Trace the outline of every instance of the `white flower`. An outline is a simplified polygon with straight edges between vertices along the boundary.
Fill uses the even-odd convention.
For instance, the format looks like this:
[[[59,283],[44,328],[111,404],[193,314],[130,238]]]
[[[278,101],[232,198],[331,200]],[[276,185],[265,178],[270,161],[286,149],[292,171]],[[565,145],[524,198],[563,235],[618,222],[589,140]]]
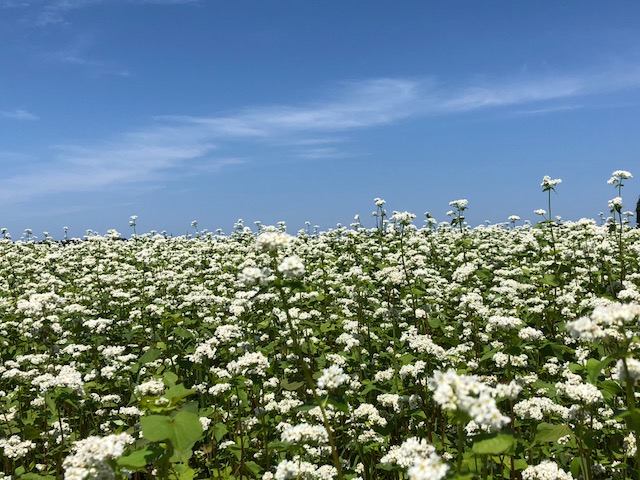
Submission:
[[[495,330],[504,330],[506,331],[518,328],[522,324],[522,320],[515,317],[501,316],[491,316],[488,320],[486,330],[487,328],[487,332],[492,332]]]
[[[244,284],[250,286],[260,284],[262,285],[267,284],[271,275],[271,270],[267,268],[249,267],[245,267],[238,277],[239,281]]]
[[[623,443],[625,454],[627,457],[634,458],[637,454],[637,448],[636,439],[634,433],[632,432],[624,438]]]
[[[560,179],[552,179],[548,176],[544,176],[541,186],[545,188],[546,189],[551,189],[553,188],[562,182],[562,180]]]
[[[482,428],[487,431],[495,431],[500,429],[510,421],[509,417],[502,415],[498,408],[494,396],[498,395],[494,389],[479,381],[477,376],[459,375],[451,369],[446,372],[435,371],[434,376],[428,379],[428,386],[434,393],[433,398],[443,409],[454,411],[459,410],[466,413]]]
[[[521,340],[533,342],[544,338],[544,334],[543,332],[532,327],[524,327],[518,332],[518,336]]]
[[[281,434],[281,441],[286,443],[295,444],[305,444],[310,442],[320,444],[324,444],[328,443],[329,439],[327,431],[324,426],[316,425],[311,425],[307,423],[302,423],[297,425],[285,428]]]
[[[468,200],[466,199],[461,199],[457,200],[449,202],[449,206],[452,206],[458,208],[465,208],[468,204]]]
[[[410,224],[415,219],[416,215],[409,212],[402,212],[394,211],[393,216],[389,220],[396,222],[401,225],[406,226]]]
[[[546,210],[542,209],[536,209],[538,210],[534,210],[534,214],[542,216],[546,215]]]
[[[292,242],[293,238],[292,236],[283,232],[275,231],[269,231],[260,234],[256,240],[256,245],[259,250],[273,252],[283,248]]]
[[[612,177],[608,182],[609,184],[613,184],[618,183],[622,180],[626,179],[630,179],[634,177],[632,175],[630,172],[623,170],[617,170],[612,173]]]
[[[427,458],[420,458],[407,471],[410,480],[440,480],[445,477],[449,469],[449,465],[443,462],[440,456],[434,452],[430,454]]]
[[[566,329],[572,337],[587,341],[616,337],[621,330],[628,330],[628,326],[636,325],[640,316],[640,305],[636,304],[624,304],[614,303],[607,306],[600,305],[596,307],[590,317],[582,317],[574,321],[566,322]]]
[[[329,367],[324,369],[317,383],[319,388],[323,390],[333,390],[339,387],[345,383],[349,380],[349,376],[345,374],[342,368],[334,364]]]
[[[18,435],[14,435],[6,439],[0,439],[0,447],[3,451],[5,456],[9,458],[19,458],[24,456],[36,447],[36,444],[30,440],[22,440]]]
[[[268,358],[258,351],[259,352],[248,352],[238,359],[228,363],[227,370],[232,374],[245,376],[253,374],[260,376],[266,376],[266,371],[270,365]]]
[[[622,207],[622,198],[618,196],[608,201],[608,205],[610,209],[618,209]]]
[[[284,277],[289,279],[299,277],[305,274],[305,269],[304,264],[298,256],[288,256],[282,261],[278,267],[278,271],[283,274]]]
[[[522,473],[522,480],[573,480],[571,473],[566,472],[558,467],[558,465],[554,462],[549,460],[545,460],[537,466],[528,466]]]
[[[628,377],[633,383],[637,382],[640,377],[640,361],[633,358],[626,358],[626,371],[625,369],[624,362],[621,358],[617,363],[614,372],[615,377],[622,383],[626,382]]]
[[[390,465],[396,464],[406,468],[411,466],[417,462],[420,459],[426,458],[435,452],[435,448],[424,439],[420,439],[416,437],[411,437],[407,439],[399,446],[395,445],[390,448],[387,454],[380,459],[380,463]]]
[[[147,395],[159,395],[163,393],[165,389],[164,382],[160,379],[152,379],[139,385],[134,388],[134,392],[137,396],[141,397]]]
[[[319,467],[309,462],[303,461],[298,461],[284,460],[279,463],[273,478],[277,480],[331,480],[337,476],[337,471],[334,466],[324,465]]]
[[[94,436],[75,442],[73,448],[73,454],[65,458],[63,465],[65,472],[65,480],[81,480],[93,478],[115,478],[114,473],[108,461],[116,459],[122,456],[126,445],[130,444],[134,442],[134,438],[130,435],[125,433],[114,435],[109,435],[105,437],[100,437]]]

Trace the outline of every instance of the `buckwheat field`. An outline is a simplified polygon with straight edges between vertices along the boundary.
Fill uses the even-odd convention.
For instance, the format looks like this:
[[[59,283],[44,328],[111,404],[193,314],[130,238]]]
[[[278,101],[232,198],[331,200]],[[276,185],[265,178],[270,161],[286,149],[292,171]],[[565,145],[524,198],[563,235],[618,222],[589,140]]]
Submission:
[[[552,198],[561,180],[544,177],[538,223],[530,224],[513,215],[507,223],[469,228],[464,219],[467,200],[453,200],[447,223],[405,212],[386,213],[384,200],[375,199],[374,226],[366,227],[359,222],[322,232],[287,233],[285,225],[246,227],[240,220],[230,235],[194,231],[192,235],[135,234],[125,241],[117,231],[61,241],[0,239],[0,470],[4,479],[332,479],[343,480],[408,479],[633,479],[639,477],[640,394],[640,231],[623,205],[622,188],[632,175],[619,169],[609,181],[617,196],[609,202],[610,218],[563,223],[552,216]]]

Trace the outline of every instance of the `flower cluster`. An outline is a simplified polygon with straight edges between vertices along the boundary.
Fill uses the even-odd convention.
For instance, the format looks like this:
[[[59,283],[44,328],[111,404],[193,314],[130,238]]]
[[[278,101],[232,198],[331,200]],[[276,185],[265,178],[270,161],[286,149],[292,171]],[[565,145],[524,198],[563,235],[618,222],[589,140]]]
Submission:
[[[477,376],[458,375],[453,369],[445,372],[435,371],[433,377],[429,377],[428,386],[434,393],[434,401],[446,410],[461,411],[467,414],[477,424],[488,431],[495,431],[500,429],[509,422],[509,417],[503,415],[497,407],[495,399],[495,390],[487,385],[481,382]]]
[[[93,478],[114,478],[114,472],[108,461],[118,458],[123,455],[125,447],[134,441],[133,437],[125,433],[114,435],[109,435],[105,437],[98,437],[94,436],[75,442],[73,449],[73,454],[65,458],[63,465],[65,472],[65,480],[83,480]]]

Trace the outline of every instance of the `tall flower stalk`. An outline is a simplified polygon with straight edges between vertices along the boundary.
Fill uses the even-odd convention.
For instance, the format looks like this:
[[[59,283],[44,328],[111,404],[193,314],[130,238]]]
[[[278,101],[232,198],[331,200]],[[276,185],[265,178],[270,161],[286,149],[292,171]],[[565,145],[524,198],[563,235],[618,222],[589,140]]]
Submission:
[[[553,220],[552,211],[551,192],[557,193],[555,187],[561,183],[562,183],[562,179],[552,179],[548,176],[544,176],[541,185],[543,188],[543,192],[546,192],[548,195],[548,209],[546,212],[542,211],[536,211],[536,213],[540,213],[544,216],[545,212],[547,216],[546,222],[549,223],[551,235],[552,247],[554,251],[554,259],[557,259],[556,244],[555,234],[553,229],[555,221]]]
[[[624,244],[623,233],[624,229],[623,214],[622,210],[623,206],[622,196],[622,188],[624,185],[624,180],[631,179],[632,175],[630,172],[622,170],[617,170],[612,173],[612,177],[608,180],[608,184],[612,185],[618,190],[618,196],[608,201],[608,205],[613,218],[612,231],[616,232],[620,265],[620,282],[624,281],[626,277],[626,267],[624,255]]]

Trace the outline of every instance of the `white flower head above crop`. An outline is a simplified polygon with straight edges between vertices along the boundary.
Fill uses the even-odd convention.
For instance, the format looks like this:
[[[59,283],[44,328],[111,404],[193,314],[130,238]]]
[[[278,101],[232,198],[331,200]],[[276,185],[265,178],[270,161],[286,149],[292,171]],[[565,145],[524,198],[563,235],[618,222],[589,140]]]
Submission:
[[[390,220],[395,222],[400,225],[405,226],[410,225],[412,221],[416,218],[415,214],[408,212],[404,212],[394,211],[392,216]]]
[[[468,200],[466,199],[460,199],[453,201],[449,202],[449,206],[455,207],[461,209],[465,209],[468,204]]]
[[[622,170],[617,170],[612,173],[612,177],[609,179],[607,183],[611,185],[615,185],[620,184],[622,180],[629,179],[633,178],[632,174],[628,171]]]
[[[562,181],[561,179],[553,179],[552,180],[550,176],[544,176],[541,186],[545,189],[544,190],[552,189],[556,186],[563,182]]]
[[[623,202],[622,198],[618,196],[608,201],[608,205],[611,210],[617,209],[621,209]]]

